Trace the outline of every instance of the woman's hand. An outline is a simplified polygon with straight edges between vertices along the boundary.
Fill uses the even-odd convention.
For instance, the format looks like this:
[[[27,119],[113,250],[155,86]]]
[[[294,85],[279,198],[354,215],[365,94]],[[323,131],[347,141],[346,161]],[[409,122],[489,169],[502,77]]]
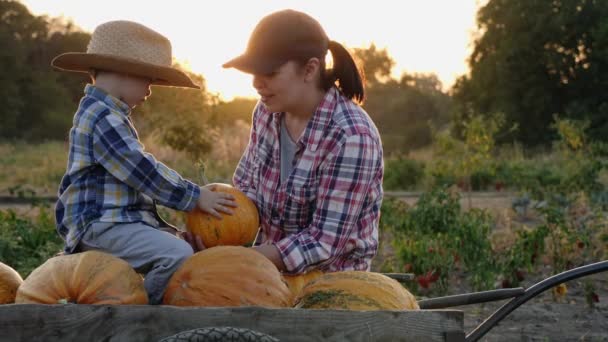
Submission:
[[[180,232],[180,237],[190,244],[192,248],[195,253],[206,249],[206,248],[200,237],[189,232]]]
[[[281,272],[286,270],[286,267],[283,261],[280,253],[278,249],[275,245],[269,244],[251,247],[251,248],[262,254],[270,260]]]
[[[231,215],[234,213],[229,207],[235,208],[238,206],[234,200],[235,198],[233,195],[221,192],[215,192],[215,184],[210,184],[200,187],[200,195],[196,206],[201,210],[208,213],[221,220],[220,212]]]

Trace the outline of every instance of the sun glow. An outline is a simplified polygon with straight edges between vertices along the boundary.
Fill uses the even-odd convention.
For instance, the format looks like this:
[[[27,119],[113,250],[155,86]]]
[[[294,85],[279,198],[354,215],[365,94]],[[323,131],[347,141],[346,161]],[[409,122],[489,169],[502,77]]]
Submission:
[[[373,41],[379,49],[386,48],[396,63],[393,72],[396,78],[404,72],[435,72],[446,88],[452,85],[456,77],[467,72],[466,59],[469,54],[470,41],[477,7],[476,0],[436,0],[418,1],[406,0],[397,2],[388,0],[364,1],[349,1],[347,7],[340,1],[331,2],[318,0],[298,1],[294,0],[248,1],[227,0],[215,2],[176,0],[169,2],[154,2],[138,0],[106,0],[103,5],[92,8],[89,2],[73,0],[22,0],[24,4],[36,15],[62,16],[73,21],[76,25],[90,32],[100,23],[117,19],[137,21],[156,30],[169,38],[172,43],[174,57],[205,77],[208,90],[228,100],[236,96],[256,96],[250,76],[232,69],[224,69],[220,66],[229,59],[243,52],[252,29],[263,16],[277,10],[288,8],[304,11],[319,20],[330,38],[339,42],[350,48],[369,46]]]

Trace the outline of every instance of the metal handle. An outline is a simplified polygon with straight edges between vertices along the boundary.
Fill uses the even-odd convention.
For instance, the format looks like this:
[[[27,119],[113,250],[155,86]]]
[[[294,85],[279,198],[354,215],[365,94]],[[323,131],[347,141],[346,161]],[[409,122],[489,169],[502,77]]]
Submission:
[[[426,299],[418,301],[418,303],[421,309],[434,309],[465,305],[481,303],[493,301],[515,297],[521,295],[525,292],[524,288],[520,287],[516,288],[499,289],[449,296]]]
[[[603,261],[569,270],[553,276],[538,283],[525,290],[525,293],[513,299],[506,303],[470,333],[466,337],[466,341],[477,341],[510,313],[518,307],[537,295],[555,286],[568,281],[589,275],[605,271],[608,271],[608,260]]]
[[[410,273],[380,273],[388,277],[398,281],[401,282],[410,281],[414,279],[415,278],[414,274]]]

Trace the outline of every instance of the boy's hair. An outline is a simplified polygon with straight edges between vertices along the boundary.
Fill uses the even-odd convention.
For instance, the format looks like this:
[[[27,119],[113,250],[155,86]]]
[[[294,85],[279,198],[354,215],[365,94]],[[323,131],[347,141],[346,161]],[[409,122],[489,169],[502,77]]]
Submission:
[[[171,44],[167,38],[145,26],[134,22],[126,21],[111,21],[100,25],[94,30],[86,52],[72,52],[64,53],[54,58],[51,63],[57,70],[89,73],[93,78],[97,75],[95,71],[92,75],[91,70],[101,70],[132,75],[151,79],[153,85],[199,88],[184,72],[172,67],[172,59]]]

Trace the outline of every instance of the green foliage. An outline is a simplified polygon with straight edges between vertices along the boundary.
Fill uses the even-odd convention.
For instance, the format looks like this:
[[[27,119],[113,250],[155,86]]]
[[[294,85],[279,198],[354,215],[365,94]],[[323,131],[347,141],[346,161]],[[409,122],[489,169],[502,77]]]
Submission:
[[[471,177],[471,189],[474,191],[481,191],[488,190],[491,186],[495,184],[495,180],[496,180],[494,172],[490,170],[480,169],[482,170],[476,170],[472,172]]]
[[[214,104],[210,110],[209,124],[215,127],[225,127],[235,125],[233,124],[239,120],[250,123],[252,119],[252,113],[258,100],[250,98],[236,98],[229,102],[220,101]]]
[[[0,59],[0,109],[0,123],[0,139],[27,139],[31,141],[42,141],[46,139],[64,139],[71,124],[72,115],[77,105],[77,99],[82,93],[85,77],[72,75],[71,80],[50,70],[50,62],[53,57],[68,48],[74,51],[85,51],[89,36],[75,29],[71,23],[34,16],[20,2],[14,1],[0,0]]]
[[[475,185],[478,191],[488,184],[480,184],[485,181],[482,177],[491,178],[495,171],[491,157],[494,152],[495,142],[495,136],[503,126],[504,120],[503,115],[497,114],[489,118],[474,117],[464,124],[464,140],[458,140],[448,132],[440,132],[435,135],[435,141],[433,145],[435,158],[431,173],[435,179],[435,184],[449,180],[457,180],[462,188],[468,191],[472,190],[473,177],[475,173]]]
[[[406,271],[417,274],[417,283],[412,287],[415,291],[427,288],[433,283],[437,282],[437,291],[443,293],[447,291],[449,276],[455,267],[462,267],[469,272],[471,285],[477,289],[485,289],[492,286],[495,276],[495,268],[489,235],[492,225],[491,217],[485,212],[478,210],[462,211],[459,202],[460,198],[458,194],[445,188],[436,188],[420,197],[415,207],[409,209],[397,200],[385,200],[382,210],[381,229],[391,231],[395,235],[394,246]]]
[[[413,190],[423,181],[425,163],[414,160],[399,156],[400,157],[391,158],[385,161],[385,170],[383,184],[384,189],[389,190]]]
[[[373,43],[367,48],[356,48],[352,51],[354,56],[362,67],[363,75],[367,86],[371,88],[387,81],[391,79],[391,73],[394,66],[395,62],[389,55],[388,51],[385,49],[379,50]]]
[[[49,258],[60,252],[63,246],[63,242],[59,237],[55,229],[55,225],[53,217],[48,209],[43,207],[38,207],[39,213],[32,217],[20,215],[11,210],[0,210],[0,260],[6,264],[16,269],[23,278],[27,277],[32,270],[40,265]]]
[[[186,152],[192,160],[200,159],[211,151],[213,142],[217,138],[215,132],[207,122],[211,106],[216,99],[207,93],[203,77],[187,71],[180,64],[174,64],[175,68],[181,69],[196,83],[200,85],[201,89],[187,89],[172,87],[154,87],[152,96],[137,110],[141,115],[137,122],[137,126],[143,134],[157,136],[162,143],[176,150]]]
[[[57,187],[66,168],[68,156],[65,143],[59,142],[49,142],[38,144],[28,144],[20,142],[11,144],[0,144],[0,187],[0,193],[5,194],[10,193],[12,188],[15,196],[20,191],[26,195],[29,192],[34,192],[38,195],[53,195],[57,193]]]
[[[456,125],[470,117],[496,112],[505,113],[506,126],[517,126],[519,130],[509,132],[499,137],[499,142],[518,140],[527,146],[547,145],[556,137],[550,126],[554,113],[576,119],[588,119],[591,123],[589,131],[593,139],[606,141],[608,102],[604,92],[607,77],[600,70],[607,69],[608,62],[608,2],[580,0],[562,1],[490,0],[477,13],[478,34],[469,60],[470,74],[460,78],[454,87],[454,98],[457,109]]]
[[[502,273],[502,283],[503,287],[518,287],[524,278],[524,271],[529,272],[533,272],[538,260],[539,256],[544,255],[545,249],[545,239],[548,233],[546,226],[541,226],[530,229],[524,228],[516,231],[516,239],[513,245],[506,252],[499,262],[499,266]]]
[[[430,144],[432,136],[432,127],[441,127],[447,125],[451,109],[451,101],[449,95],[443,92],[441,83],[435,74],[410,74],[404,73],[399,80],[391,78],[391,70],[395,63],[386,49],[379,50],[373,44],[366,48],[357,48],[352,50],[354,58],[360,62],[366,79],[366,100],[364,108],[373,120],[381,133],[383,140],[383,147],[387,154],[394,152],[404,152]]]

